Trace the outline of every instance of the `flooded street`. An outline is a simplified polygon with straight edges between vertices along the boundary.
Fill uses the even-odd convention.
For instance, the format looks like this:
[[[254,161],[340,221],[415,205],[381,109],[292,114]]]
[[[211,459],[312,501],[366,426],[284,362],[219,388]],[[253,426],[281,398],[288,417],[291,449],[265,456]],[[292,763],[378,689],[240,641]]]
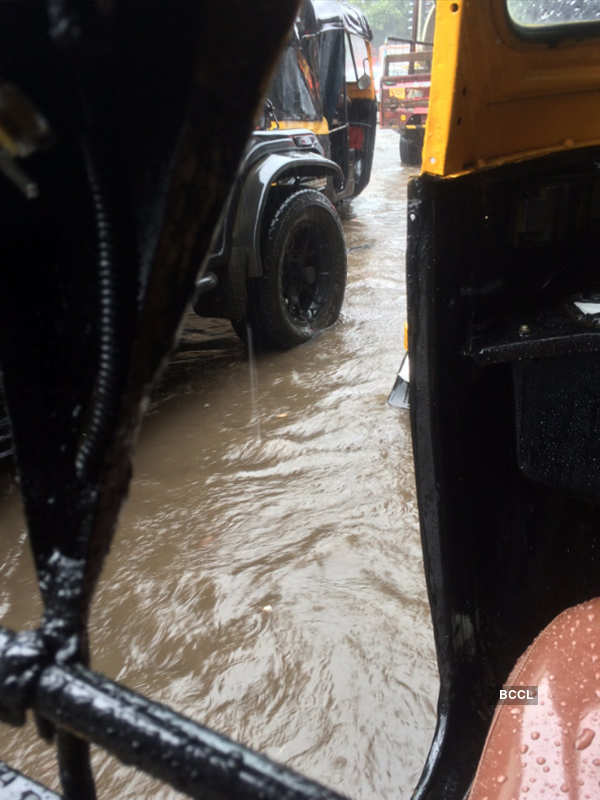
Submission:
[[[258,355],[253,377],[243,348],[228,325],[187,317],[180,349],[164,378],[143,428],[135,460],[135,478],[95,601],[91,623],[92,667],[358,800],[389,800],[409,797],[422,768],[434,729],[437,673],[421,557],[408,413],[385,404],[401,358],[405,295],[404,269],[406,180],[414,171],[399,166],[397,134],[380,130],[371,184],[345,213],[344,225],[349,253],[347,294],[339,323],[314,341],[287,352]],[[16,487],[5,480],[0,506],[1,624],[15,628],[36,625],[40,608]],[[96,752],[95,761],[102,798],[174,798],[180,796]],[[39,744],[32,730],[25,737],[1,726],[1,755],[7,762],[56,787],[52,748]]]

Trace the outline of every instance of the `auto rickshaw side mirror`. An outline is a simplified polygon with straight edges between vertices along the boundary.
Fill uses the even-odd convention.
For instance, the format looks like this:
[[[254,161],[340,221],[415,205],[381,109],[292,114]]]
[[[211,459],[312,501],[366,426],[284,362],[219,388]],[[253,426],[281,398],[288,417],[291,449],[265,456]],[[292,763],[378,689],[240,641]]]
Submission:
[[[357,85],[359,90],[363,91],[369,89],[371,85],[371,80],[370,76],[365,72],[358,80]]]

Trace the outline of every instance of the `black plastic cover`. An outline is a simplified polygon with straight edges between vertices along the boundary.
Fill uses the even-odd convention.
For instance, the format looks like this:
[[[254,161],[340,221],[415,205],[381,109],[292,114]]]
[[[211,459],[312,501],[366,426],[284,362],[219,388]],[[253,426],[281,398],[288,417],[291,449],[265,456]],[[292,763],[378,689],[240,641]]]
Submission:
[[[319,49],[322,101],[324,114],[328,121],[330,127],[334,127],[346,121],[345,97],[345,32],[340,29],[332,29],[322,33],[319,39]]]
[[[344,39],[347,32],[370,40],[372,35],[367,21],[362,13],[348,4],[329,0],[304,0],[268,90],[267,97],[273,104],[277,118],[283,120],[316,121],[325,116],[331,127],[345,121],[345,70]]]
[[[319,24],[320,30],[340,29],[344,30],[351,34],[355,34],[367,39],[371,40],[372,36],[371,28],[364,14],[356,8],[346,3],[335,0],[314,0],[313,4]]]
[[[266,95],[273,104],[277,119],[314,121],[323,119],[323,109],[319,79],[319,62],[318,39],[312,36],[299,38],[295,30],[291,35],[281,57]]]

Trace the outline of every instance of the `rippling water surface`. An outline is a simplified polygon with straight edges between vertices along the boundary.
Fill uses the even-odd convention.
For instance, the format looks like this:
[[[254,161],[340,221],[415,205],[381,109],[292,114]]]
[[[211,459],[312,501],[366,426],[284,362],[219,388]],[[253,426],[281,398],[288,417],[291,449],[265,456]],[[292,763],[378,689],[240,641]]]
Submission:
[[[143,429],[135,463],[135,481],[94,604],[91,627],[93,667],[359,800],[408,798],[419,775],[433,731],[437,676],[420,549],[408,415],[385,405],[401,355],[404,310],[405,190],[408,171],[399,165],[396,133],[380,130],[371,185],[349,208],[344,223],[349,251],[349,282],[341,322],[316,340],[290,352],[260,355],[256,364],[257,412],[252,411],[250,370],[242,348],[228,326],[189,317],[179,353],[167,373]],[[35,625],[40,609],[16,488],[6,480],[0,503],[0,610],[3,624],[18,628]],[[97,753],[95,760],[102,798],[175,798],[179,795]],[[51,748],[2,726],[0,745],[3,759],[56,787]]]

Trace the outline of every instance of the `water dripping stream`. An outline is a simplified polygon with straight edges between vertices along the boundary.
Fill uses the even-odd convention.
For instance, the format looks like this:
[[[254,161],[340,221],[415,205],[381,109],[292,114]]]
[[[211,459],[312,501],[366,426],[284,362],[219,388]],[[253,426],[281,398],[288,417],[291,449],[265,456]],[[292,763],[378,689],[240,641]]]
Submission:
[[[247,324],[247,334],[248,358],[250,381],[251,407],[251,424],[254,429],[255,439],[257,444],[262,444],[261,424],[258,403],[258,383],[257,368],[253,338],[253,332],[250,324]]]

